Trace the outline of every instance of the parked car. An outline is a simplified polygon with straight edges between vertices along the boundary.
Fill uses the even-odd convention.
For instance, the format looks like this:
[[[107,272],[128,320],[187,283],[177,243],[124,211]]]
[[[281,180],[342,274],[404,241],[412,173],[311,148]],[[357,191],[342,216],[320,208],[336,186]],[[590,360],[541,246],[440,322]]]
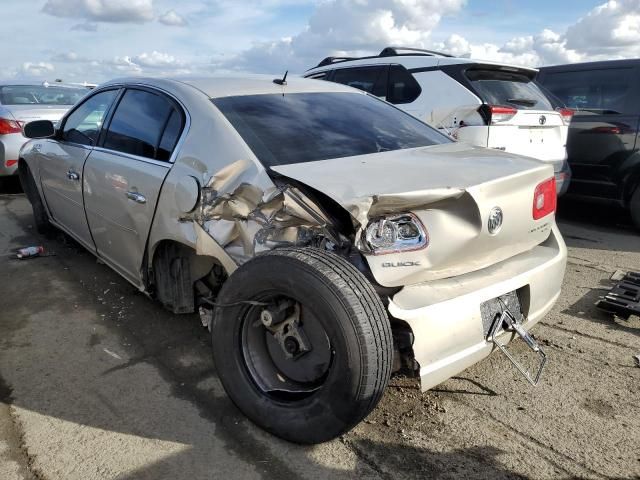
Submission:
[[[307,78],[319,79],[340,83],[361,89],[382,98],[457,139],[471,144],[532,157],[553,164],[559,195],[564,194],[572,176],[566,160],[566,144],[568,127],[573,112],[569,109],[554,109],[549,100],[533,81],[538,71],[534,69],[454,57],[447,54],[422,49],[387,47],[377,56],[356,58],[350,57],[327,57],[303,75]]]
[[[88,92],[87,88],[74,87],[63,84],[33,83],[24,82],[16,83],[0,83],[0,181],[7,176],[17,174],[18,154],[21,147],[27,140],[22,134],[22,127],[25,123],[33,120],[42,119],[58,121],[68,109]]]
[[[138,288],[175,313],[199,312],[204,325],[210,325],[217,374],[232,400],[252,421],[278,436],[295,442],[316,443],[336,437],[362,420],[378,404],[394,365],[416,369],[426,390],[479,361],[494,349],[494,341],[508,342],[515,334],[503,323],[509,310],[522,334],[546,314],[559,296],[567,251],[555,223],[556,190],[552,167],[528,158],[456,143],[417,119],[372,96],[346,86],[297,78],[286,81],[258,77],[196,80],[145,79],[115,80],[98,87],[63,118],[58,129],[49,121],[30,122],[23,130],[31,139],[21,150],[19,172],[39,231],[60,227]]]
[[[640,115],[640,60],[615,60],[617,61],[594,62],[541,68],[537,80],[557,98],[557,103],[571,108],[576,112],[569,131],[568,146],[568,156],[573,175],[573,181],[570,193],[577,196],[614,201],[630,210],[635,225],[640,229],[640,160],[638,134]]]

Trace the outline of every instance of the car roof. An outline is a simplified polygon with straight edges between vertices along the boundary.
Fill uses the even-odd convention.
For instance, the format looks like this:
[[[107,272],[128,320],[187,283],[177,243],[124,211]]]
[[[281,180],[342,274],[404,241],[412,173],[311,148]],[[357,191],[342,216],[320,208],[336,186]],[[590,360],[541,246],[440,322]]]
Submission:
[[[583,70],[594,68],[610,68],[626,66],[635,66],[640,65],[640,59],[621,59],[617,60],[612,60],[566,64],[541,67],[538,70],[542,72],[561,71]]]
[[[246,75],[217,76],[192,78],[166,78],[136,77],[117,79],[104,83],[100,87],[104,86],[122,84],[155,86],[159,88],[170,88],[172,84],[180,83],[190,85],[203,93],[210,98],[264,94],[338,92],[363,93],[355,89],[343,85],[288,75],[284,86],[274,83],[275,75]]]
[[[88,90],[89,85],[78,84],[58,82],[37,81],[31,80],[0,80],[0,86],[42,86],[53,87],[76,88],[87,88]]]
[[[312,68],[306,71],[305,75],[331,70],[355,66],[361,66],[381,64],[399,64],[409,69],[429,68],[460,64],[491,66],[507,67],[515,69],[533,72],[537,72],[537,69],[533,68],[497,62],[471,59],[469,58],[436,56],[438,55],[402,54],[400,55],[374,56],[343,60],[339,60],[333,63],[328,64]]]

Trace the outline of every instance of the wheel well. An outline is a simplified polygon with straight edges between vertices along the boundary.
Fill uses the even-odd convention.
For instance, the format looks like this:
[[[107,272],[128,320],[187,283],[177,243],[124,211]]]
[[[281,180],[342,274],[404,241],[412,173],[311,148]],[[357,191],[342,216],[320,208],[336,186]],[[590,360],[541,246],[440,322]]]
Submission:
[[[631,175],[627,182],[627,186],[626,191],[624,197],[624,203],[625,207],[628,207],[634,194],[639,187],[640,189],[640,168],[639,171]]]
[[[197,305],[197,296],[206,293],[196,289],[196,282],[212,275],[219,275],[220,262],[213,257],[197,255],[194,249],[189,246],[173,240],[164,240],[159,242],[154,251],[147,283],[150,290],[163,306],[174,313],[193,313]],[[207,285],[214,282],[205,282]]]

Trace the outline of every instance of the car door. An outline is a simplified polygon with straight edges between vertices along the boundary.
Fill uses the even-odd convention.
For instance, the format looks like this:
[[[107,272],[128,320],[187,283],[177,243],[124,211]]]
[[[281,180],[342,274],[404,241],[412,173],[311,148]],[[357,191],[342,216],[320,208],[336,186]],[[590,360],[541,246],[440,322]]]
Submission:
[[[98,140],[104,119],[118,93],[118,88],[98,92],[87,99],[77,107],[65,118],[56,138],[39,142],[39,176],[44,197],[53,220],[90,250],[95,249],[87,223],[83,203],[83,167],[87,157]]]
[[[180,106],[162,92],[141,88],[127,88],[117,104],[97,147],[91,153],[85,165],[85,206],[89,227],[99,255],[126,278],[136,285],[141,285],[141,269],[148,235],[154,215],[156,203],[164,180],[171,166],[171,156],[184,125],[185,116]]]

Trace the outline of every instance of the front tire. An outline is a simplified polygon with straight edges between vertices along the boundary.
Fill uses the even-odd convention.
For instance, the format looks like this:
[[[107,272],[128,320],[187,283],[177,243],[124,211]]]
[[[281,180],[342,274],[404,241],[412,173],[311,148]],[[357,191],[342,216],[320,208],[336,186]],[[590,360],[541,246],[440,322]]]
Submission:
[[[45,207],[37,188],[35,181],[28,165],[22,160],[18,172],[23,191],[24,191],[32,206],[35,226],[38,233],[43,234],[48,234],[53,231],[53,227],[49,220]]]
[[[640,230],[640,184],[635,189],[635,190],[631,198],[629,206],[632,220],[636,228]]]
[[[216,301],[221,307],[216,308],[212,329],[213,354],[219,377],[229,396],[239,409],[256,424],[277,436],[296,443],[311,444],[330,440],[349,430],[370,413],[380,400],[390,376],[393,351],[391,329],[384,305],[371,284],[357,269],[341,257],[319,249],[283,248],[265,253],[244,264],[226,281]],[[288,305],[287,321],[282,323],[286,338],[273,333],[278,327],[268,326],[260,319],[267,305]],[[298,317],[299,323],[286,323]]]

